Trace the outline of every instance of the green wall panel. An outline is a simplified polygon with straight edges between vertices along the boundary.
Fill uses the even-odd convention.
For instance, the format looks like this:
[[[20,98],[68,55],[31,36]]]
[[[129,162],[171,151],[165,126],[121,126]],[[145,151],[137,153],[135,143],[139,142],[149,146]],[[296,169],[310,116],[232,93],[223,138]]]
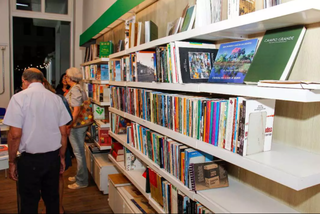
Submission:
[[[145,0],[117,0],[113,5],[96,20],[85,32],[80,35],[80,46],[81,46],[92,39],[95,36],[112,23],[126,13],[144,1]]]

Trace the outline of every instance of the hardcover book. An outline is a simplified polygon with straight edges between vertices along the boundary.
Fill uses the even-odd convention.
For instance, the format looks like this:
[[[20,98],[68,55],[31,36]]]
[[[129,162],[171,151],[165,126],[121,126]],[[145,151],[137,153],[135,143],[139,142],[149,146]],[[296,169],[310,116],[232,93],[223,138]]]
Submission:
[[[113,53],[113,45],[112,41],[108,41],[106,42],[100,42],[100,55],[99,53],[100,58],[105,58],[109,57],[109,55]]]
[[[150,20],[151,21],[146,21],[145,24],[145,43],[149,42],[153,40],[158,39],[158,27],[155,23]]]
[[[180,74],[183,83],[207,82],[209,78],[218,50],[217,50],[215,45],[213,44],[196,43],[190,42],[175,42],[176,53],[178,69],[177,70],[181,72]]]
[[[240,16],[248,13],[254,12],[256,10],[255,7],[255,1],[257,0],[238,0],[240,5],[239,6],[239,14]]]
[[[285,28],[267,31],[264,36],[259,47],[252,63],[249,69],[244,81],[247,83],[254,82],[258,82],[261,80],[286,80],[290,72],[306,31],[306,27],[302,26],[295,27]]]
[[[215,60],[208,82],[217,83],[243,83],[245,77],[253,59],[255,54],[257,45],[258,43],[258,39],[250,39],[252,40],[247,40],[236,42],[228,43],[220,45],[220,47]]]

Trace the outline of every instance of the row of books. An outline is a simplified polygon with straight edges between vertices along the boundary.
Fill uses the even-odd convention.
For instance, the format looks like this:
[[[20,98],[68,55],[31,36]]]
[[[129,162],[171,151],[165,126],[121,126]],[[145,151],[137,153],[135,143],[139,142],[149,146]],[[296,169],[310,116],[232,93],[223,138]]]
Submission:
[[[109,64],[107,63],[105,64],[97,64],[85,66],[81,66],[83,78],[85,80],[97,80],[108,81],[109,79]]]
[[[98,102],[110,102],[110,89],[109,85],[105,84],[98,84],[84,83],[84,89],[87,94],[88,97],[93,99],[94,100]]]
[[[289,74],[295,58],[298,52],[306,30],[305,26],[297,26],[287,28],[272,30],[268,30],[264,36],[258,48],[259,39],[253,39],[221,44],[218,50],[215,44],[209,44],[194,42],[189,42],[175,41],[163,46],[156,47],[156,51],[138,51],[122,58],[112,60],[113,67],[110,71],[113,81],[158,82],[181,83],[256,83],[262,80],[285,80]]]
[[[184,194],[169,182],[167,181],[160,175],[148,167],[147,166],[146,173],[146,192],[151,194],[151,197],[162,206],[166,214],[167,213],[202,213],[200,214],[207,213],[213,213],[205,207],[200,203],[190,198]]]
[[[165,127],[182,134],[244,156],[264,151],[270,150],[271,146],[274,114],[275,100],[263,99],[254,99],[242,97],[231,97],[228,99],[204,97],[165,93],[157,91],[133,88],[115,87],[111,86],[111,106],[115,108],[151,122]]]
[[[141,152],[161,168],[162,168],[182,182],[187,187],[195,191],[228,186],[228,178],[227,173],[224,169],[223,162],[212,156],[202,152],[195,150],[155,132],[136,123],[132,122],[127,128],[127,143]],[[202,179],[198,176],[202,168],[206,179]],[[207,173],[207,168],[217,171],[215,173]],[[215,182],[208,182],[213,180]]]
[[[98,44],[92,44],[88,47],[86,47],[85,52],[84,62],[86,62],[94,60],[100,58],[104,58],[109,57],[109,55],[113,53],[113,45],[112,41],[107,41],[105,42],[101,42]]]

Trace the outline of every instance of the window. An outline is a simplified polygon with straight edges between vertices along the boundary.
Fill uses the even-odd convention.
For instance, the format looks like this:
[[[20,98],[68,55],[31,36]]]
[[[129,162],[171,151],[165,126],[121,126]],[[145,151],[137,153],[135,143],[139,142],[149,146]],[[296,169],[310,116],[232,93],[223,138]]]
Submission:
[[[45,0],[45,12],[48,13],[66,14],[68,14],[68,0]]]
[[[36,11],[40,12],[41,10],[41,0],[16,0],[16,9],[19,10]]]

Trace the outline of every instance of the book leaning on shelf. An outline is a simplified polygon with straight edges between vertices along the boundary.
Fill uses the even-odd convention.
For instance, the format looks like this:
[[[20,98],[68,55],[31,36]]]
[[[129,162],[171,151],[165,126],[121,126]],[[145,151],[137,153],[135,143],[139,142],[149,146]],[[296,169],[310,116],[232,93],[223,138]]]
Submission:
[[[292,27],[284,28],[272,30],[267,30],[259,46],[256,54],[245,78],[244,82],[249,84],[253,83],[257,84],[260,80],[286,80],[290,72],[300,48],[302,42],[306,31],[306,28],[303,26],[296,26]]]

